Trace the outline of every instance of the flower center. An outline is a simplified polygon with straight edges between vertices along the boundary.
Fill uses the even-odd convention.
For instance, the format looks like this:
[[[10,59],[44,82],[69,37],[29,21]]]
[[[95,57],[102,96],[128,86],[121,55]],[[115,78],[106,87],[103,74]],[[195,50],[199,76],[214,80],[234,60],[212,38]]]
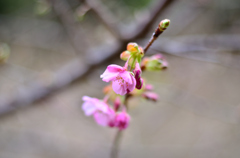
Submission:
[[[128,88],[128,82],[125,82],[123,78],[121,76],[117,76],[116,79],[118,81],[119,85],[124,86],[125,83]]]

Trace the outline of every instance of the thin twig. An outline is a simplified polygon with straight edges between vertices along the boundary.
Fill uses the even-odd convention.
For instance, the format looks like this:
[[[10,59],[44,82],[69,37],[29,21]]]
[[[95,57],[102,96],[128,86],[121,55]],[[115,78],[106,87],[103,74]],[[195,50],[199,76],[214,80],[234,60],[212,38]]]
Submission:
[[[151,17],[144,19],[143,19],[141,23],[139,23],[136,25],[137,27],[133,33],[129,32],[126,32],[123,37],[126,39],[124,40],[131,41],[133,39],[141,38],[145,36],[149,31],[154,23],[159,17],[160,14],[175,1],[173,0],[159,0],[154,6],[154,8],[150,9],[153,11],[150,14]]]
[[[144,49],[144,53],[146,53],[149,48],[152,44],[164,31],[168,26],[170,22],[169,20],[164,20],[162,21],[161,21],[153,34],[150,39],[148,43],[145,47]],[[165,25],[163,26],[162,24],[164,23]]]

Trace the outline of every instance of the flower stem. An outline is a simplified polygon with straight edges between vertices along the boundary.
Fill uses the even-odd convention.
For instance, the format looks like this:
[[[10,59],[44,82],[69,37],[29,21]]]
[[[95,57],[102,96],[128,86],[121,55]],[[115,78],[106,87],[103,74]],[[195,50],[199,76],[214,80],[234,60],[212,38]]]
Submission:
[[[118,130],[114,139],[111,151],[111,153],[110,157],[113,158],[118,158],[118,154],[120,142],[122,135],[122,130]]]
[[[110,157],[111,158],[117,158],[118,156],[119,147],[123,132],[122,130],[118,130],[115,136],[111,150]],[[124,104],[126,108],[127,111],[128,109],[128,105],[127,107],[128,103],[128,100],[131,95],[128,94],[128,92],[125,96]]]

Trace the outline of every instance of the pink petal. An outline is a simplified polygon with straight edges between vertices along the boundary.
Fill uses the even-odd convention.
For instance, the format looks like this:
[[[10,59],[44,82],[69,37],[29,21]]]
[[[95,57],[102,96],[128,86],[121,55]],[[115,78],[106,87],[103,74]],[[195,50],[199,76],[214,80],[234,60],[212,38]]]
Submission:
[[[108,112],[108,108],[109,108],[107,104],[101,101],[97,104],[96,103],[96,108],[100,111],[104,112],[102,113],[107,113]]]
[[[107,69],[111,72],[120,72],[126,70],[124,68],[118,65],[112,64],[108,66]]]
[[[88,101],[92,99],[92,98],[87,96],[83,96],[82,99],[84,101]]]
[[[93,114],[97,109],[95,105],[91,102],[87,102],[83,103],[83,104],[82,108],[86,116],[89,116]]]
[[[124,71],[119,74],[123,79],[124,81],[130,83],[128,84],[132,84],[132,81],[131,76],[132,76],[130,72],[126,71]]]
[[[107,126],[108,125],[110,120],[109,119],[108,115],[104,113],[99,112],[95,112],[97,113],[94,113],[94,118],[97,123],[98,124],[102,126]]]
[[[125,87],[120,84],[118,84],[120,83],[116,80],[112,82],[112,86],[113,90],[116,94],[125,95],[127,92]]]
[[[113,80],[118,76],[119,72],[110,72],[107,68],[104,73],[99,77],[101,77],[103,81],[108,82],[112,80]]]
[[[128,86],[126,87],[130,92],[134,90],[136,85],[136,81],[134,77],[131,75],[132,84],[128,84]]]

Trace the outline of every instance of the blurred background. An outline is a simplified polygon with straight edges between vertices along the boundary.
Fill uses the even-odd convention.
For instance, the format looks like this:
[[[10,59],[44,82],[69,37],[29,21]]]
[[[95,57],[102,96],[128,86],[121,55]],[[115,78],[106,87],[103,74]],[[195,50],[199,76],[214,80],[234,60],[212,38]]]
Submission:
[[[12,0],[0,0],[0,145],[0,158],[90,158],[109,157],[111,146],[116,130],[98,126],[91,117],[86,117],[81,109],[82,95],[87,95],[92,97],[103,98],[102,89],[107,84],[99,78],[108,64],[116,63],[121,65],[125,63],[119,59],[120,53],[125,50],[127,42],[136,42],[144,46],[160,21],[166,18],[171,20],[170,26],[154,43],[146,55],[162,53],[169,62],[169,67],[166,71],[154,72],[144,72],[142,76],[147,76],[148,83],[153,84],[160,97],[159,102],[152,102],[142,99],[130,99],[130,107],[131,123],[128,129],[124,132],[120,147],[119,157],[126,158],[136,157],[141,158],[149,157],[154,158],[238,158],[240,154],[240,57],[240,0],[234,0],[127,0]]]

